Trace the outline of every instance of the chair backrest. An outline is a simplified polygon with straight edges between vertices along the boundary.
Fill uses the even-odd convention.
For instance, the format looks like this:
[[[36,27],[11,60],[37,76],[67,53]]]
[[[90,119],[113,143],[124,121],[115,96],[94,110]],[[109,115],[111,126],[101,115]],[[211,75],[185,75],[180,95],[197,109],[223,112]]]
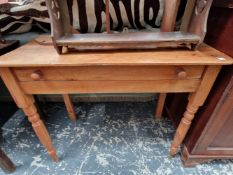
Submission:
[[[213,0],[187,0],[187,2],[183,18],[181,24],[180,31],[196,35],[201,38],[197,42],[191,43],[191,46],[195,45],[195,47],[200,44],[203,40],[206,32],[206,26],[209,10]],[[55,48],[59,45],[57,41],[61,37],[70,35],[74,34],[73,28],[70,22],[70,15],[69,10],[67,5],[67,1],[63,0],[46,0],[47,5],[52,22],[51,24],[52,28],[52,35],[54,40]],[[177,14],[180,3],[181,0],[164,0],[164,10],[161,27],[161,32],[172,32],[174,31]],[[106,31],[109,35],[111,32],[111,24],[110,3],[117,1],[122,1],[120,0],[105,0],[105,5],[106,27]],[[194,35],[190,36],[190,38],[185,37],[188,35],[179,35],[178,39],[185,41],[183,45],[187,45],[186,40],[194,40]],[[160,36],[159,34],[159,38],[162,42],[161,37],[166,35]],[[182,45],[181,41],[177,44]],[[74,43],[73,38],[71,43]],[[63,46],[69,43],[64,43]],[[174,36],[170,39],[173,40]],[[58,42],[61,44],[62,46],[62,42]],[[174,38],[177,40],[177,37]]]

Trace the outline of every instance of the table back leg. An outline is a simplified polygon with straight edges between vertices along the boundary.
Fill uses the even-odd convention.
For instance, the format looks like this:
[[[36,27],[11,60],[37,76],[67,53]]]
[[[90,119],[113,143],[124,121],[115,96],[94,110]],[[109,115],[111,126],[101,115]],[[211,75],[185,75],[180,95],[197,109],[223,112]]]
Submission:
[[[70,119],[70,120],[75,121],[77,119],[76,114],[74,110],[74,107],[69,95],[67,94],[63,94],[63,97],[64,101],[68,114],[68,115]]]
[[[156,106],[155,117],[155,119],[160,120],[162,116],[162,114],[164,107],[165,102],[167,94],[165,93],[160,93],[159,96],[158,102]]]

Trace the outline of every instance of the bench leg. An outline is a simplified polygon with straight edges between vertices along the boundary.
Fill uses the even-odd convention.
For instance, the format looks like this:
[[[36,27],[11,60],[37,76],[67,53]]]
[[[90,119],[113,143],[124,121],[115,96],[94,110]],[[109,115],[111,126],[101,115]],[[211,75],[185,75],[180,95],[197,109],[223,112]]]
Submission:
[[[167,94],[165,93],[161,93],[160,92],[159,97],[155,113],[155,119],[160,120],[162,116],[162,114],[164,107],[165,102]]]
[[[68,115],[70,119],[70,120],[75,121],[77,119],[76,114],[74,110],[74,107],[69,95],[67,94],[63,94],[63,97],[64,101],[68,114]]]

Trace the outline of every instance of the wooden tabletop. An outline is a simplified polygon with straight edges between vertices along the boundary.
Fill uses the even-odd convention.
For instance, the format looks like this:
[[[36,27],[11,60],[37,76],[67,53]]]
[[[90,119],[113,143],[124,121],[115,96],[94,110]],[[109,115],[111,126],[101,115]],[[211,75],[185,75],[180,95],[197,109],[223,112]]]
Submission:
[[[35,40],[34,40],[23,46],[11,52],[0,57],[0,67],[25,67],[48,66],[79,66],[114,65],[126,65],[130,66],[147,65],[226,65],[233,64],[233,59],[225,54],[211,47],[204,44],[196,51],[186,50],[188,49],[182,49],[176,50],[176,49],[137,51],[123,51],[89,52],[74,52],[62,55],[58,55],[57,53],[51,44],[50,40],[50,36],[41,36]],[[50,43],[50,44],[41,45],[36,41],[45,41]]]

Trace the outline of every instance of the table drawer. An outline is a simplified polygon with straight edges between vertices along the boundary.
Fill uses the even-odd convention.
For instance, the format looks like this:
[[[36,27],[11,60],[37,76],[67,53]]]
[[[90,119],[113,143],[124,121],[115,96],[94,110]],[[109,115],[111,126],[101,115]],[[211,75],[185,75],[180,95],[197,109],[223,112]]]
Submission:
[[[90,67],[48,67],[26,68],[14,68],[12,69],[16,77],[19,82],[36,81],[89,81],[96,80],[94,81],[105,80],[145,80],[143,81],[150,80],[161,80],[196,79],[200,79],[204,70],[204,66],[140,66],[136,67],[126,66],[113,67],[109,66],[102,66],[94,67],[88,66]]]

